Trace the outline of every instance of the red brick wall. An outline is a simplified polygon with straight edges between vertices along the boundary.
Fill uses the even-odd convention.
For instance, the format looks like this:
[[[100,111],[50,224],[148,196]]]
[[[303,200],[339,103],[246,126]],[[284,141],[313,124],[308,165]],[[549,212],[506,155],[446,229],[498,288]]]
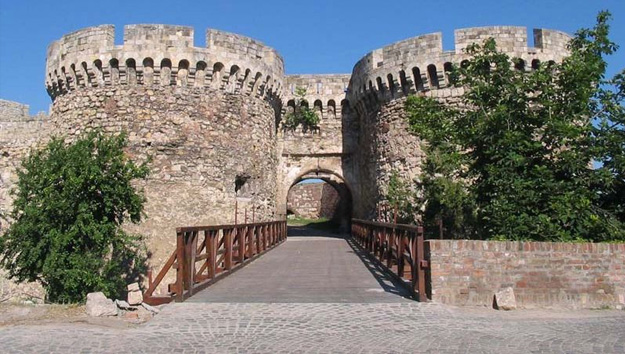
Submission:
[[[561,306],[581,308],[590,308],[606,306],[612,307],[625,304],[625,244],[559,243],[535,242],[511,242],[452,240],[428,240],[426,244],[426,254],[429,248],[432,299],[438,302],[459,305],[491,305],[494,293],[502,288],[510,286],[514,289],[518,305],[524,307],[541,306]]]

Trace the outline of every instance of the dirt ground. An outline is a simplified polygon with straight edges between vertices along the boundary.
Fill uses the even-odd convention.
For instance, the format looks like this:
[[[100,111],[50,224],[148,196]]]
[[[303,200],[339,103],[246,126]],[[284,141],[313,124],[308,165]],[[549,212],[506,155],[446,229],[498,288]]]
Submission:
[[[135,318],[128,318],[121,316],[96,318],[88,316],[85,311],[85,305],[31,304],[24,304],[6,303],[0,305],[0,328],[8,326],[25,325],[51,324],[64,323],[81,323],[107,327],[122,328],[132,327],[146,321]]]

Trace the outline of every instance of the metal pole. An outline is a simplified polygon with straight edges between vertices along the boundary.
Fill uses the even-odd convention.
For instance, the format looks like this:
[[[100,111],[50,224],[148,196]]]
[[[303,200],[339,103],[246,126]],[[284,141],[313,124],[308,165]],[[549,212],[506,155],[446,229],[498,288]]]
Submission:
[[[237,225],[238,209],[238,199],[235,199],[235,211],[234,224]]]
[[[439,238],[442,239],[443,239],[443,223],[442,218],[440,218],[438,219],[439,233]]]
[[[395,224],[397,224],[397,220],[398,208],[396,203],[394,207],[393,222]]]

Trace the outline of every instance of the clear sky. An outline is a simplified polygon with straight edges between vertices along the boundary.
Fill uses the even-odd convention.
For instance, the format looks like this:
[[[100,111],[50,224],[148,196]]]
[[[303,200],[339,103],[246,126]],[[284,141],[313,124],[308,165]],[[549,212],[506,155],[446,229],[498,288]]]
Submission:
[[[457,28],[493,25],[512,25],[558,29],[573,33],[578,28],[592,26],[598,10],[607,9],[613,13],[612,38],[624,48],[609,60],[611,75],[625,66],[625,0],[573,0],[423,1],[316,0],[303,2],[295,0],[208,1],[116,0],[97,1],[83,0],[0,0],[0,98],[7,99],[29,104],[32,112],[47,111],[50,101],[44,89],[44,70],[47,45],[65,34],[84,27],[103,24],[114,24],[116,28],[116,42],[121,45],[123,25],[141,23],[159,23],[194,26],[197,45],[204,45],[205,28],[214,28],[241,34],[260,40],[277,49],[284,56],[287,74],[304,73],[350,73],[355,63],[369,51],[403,39],[427,33],[443,32],[445,49],[453,49],[453,30]]]

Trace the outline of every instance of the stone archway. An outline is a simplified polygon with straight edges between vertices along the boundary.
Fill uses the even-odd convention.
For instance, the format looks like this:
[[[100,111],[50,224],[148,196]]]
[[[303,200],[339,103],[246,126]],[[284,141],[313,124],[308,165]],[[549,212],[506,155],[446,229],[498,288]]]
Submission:
[[[326,183],[336,190],[338,194],[339,200],[332,219],[339,227],[342,232],[348,232],[353,212],[353,195],[350,187],[344,177],[337,172],[319,167],[313,168],[301,171],[297,176],[289,178],[285,186],[284,203],[284,214],[288,213],[287,199],[290,190],[296,185],[304,180],[317,179]]]

